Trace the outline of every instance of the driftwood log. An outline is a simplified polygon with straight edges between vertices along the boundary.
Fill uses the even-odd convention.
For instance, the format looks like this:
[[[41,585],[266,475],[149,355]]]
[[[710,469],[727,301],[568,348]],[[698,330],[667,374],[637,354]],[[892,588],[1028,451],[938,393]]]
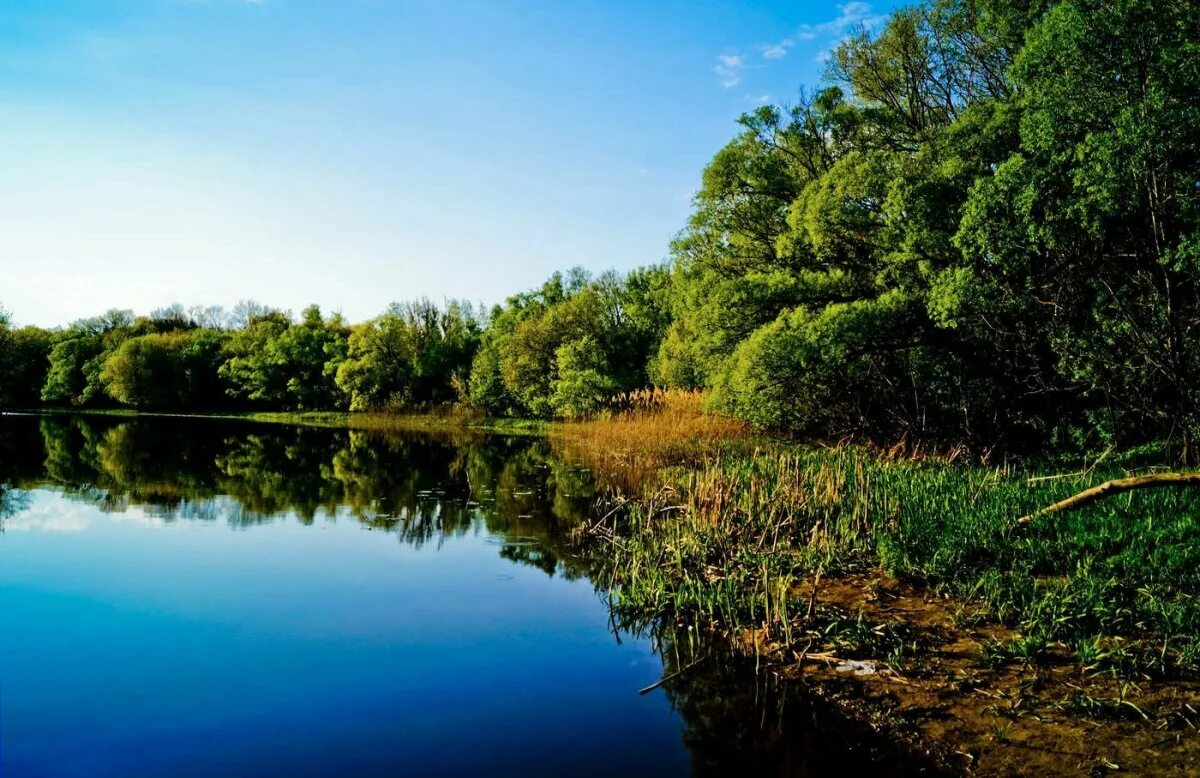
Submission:
[[[1133,490],[1147,488],[1200,486],[1200,471],[1189,473],[1160,473],[1110,480],[1039,510],[1018,520],[1018,524],[1026,524],[1041,516],[1075,510],[1105,497]]]

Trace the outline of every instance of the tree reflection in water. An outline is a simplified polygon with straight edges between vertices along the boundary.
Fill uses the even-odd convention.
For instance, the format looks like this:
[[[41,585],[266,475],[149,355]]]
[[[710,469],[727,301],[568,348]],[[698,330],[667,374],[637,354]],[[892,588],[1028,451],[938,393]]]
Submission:
[[[406,435],[207,420],[122,420],[53,415],[31,424],[6,424],[0,439],[0,457],[8,482],[23,489],[49,486],[110,512],[136,507],[162,520],[223,520],[238,528],[293,517],[303,523],[349,520],[396,535],[402,542],[415,546],[481,530],[500,537],[502,555],[551,573],[577,577],[585,571],[565,544],[566,530],[585,516],[595,498],[590,473],[551,456],[545,442],[530,438],[500,438],[468,433]]]
[[[572,580],[589,574],[588,562],[572,551],[568,531],[589,515],[600,487],[589,470],[554,456],[546,442],[536,438],[487,436],[465,432],[406,435],[201,419],[118,419],[102,417],[54,416],[0,419],[0,519],[23,509],[32,488],[50,488],[109,512],[135,507],[162,520],[224,521],[236,528],[293,518],[305,524],[327,521],[355,521],[417,547],[469,533],[486,533],[495,538],[503,558]],[[636,632],[652,636],[664,664],[662,689],[681,716],[696,775],[726,774],[733,765],[756,775],[815,775],[864,769],[883,776],[929,771],[875,734],[851,724],[792,685],[783,685],[728,657],[689,630],[659,624],[613,625],[614,639]]]

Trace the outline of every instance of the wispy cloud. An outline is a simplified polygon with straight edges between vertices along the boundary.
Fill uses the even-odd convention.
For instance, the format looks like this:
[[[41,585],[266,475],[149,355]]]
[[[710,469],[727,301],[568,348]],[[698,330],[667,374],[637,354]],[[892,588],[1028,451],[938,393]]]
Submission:
[[[728,89],[736,86],[742,81],[742,72],[745,65],[744,57],[740,54],[722,54],[717,57],[717,63],[713,70],[717,75],[722,86]]]
[[[871,27],[886,19],[886,15],[874,13],[869,3],[857,1],[852,1],[838,6],[840,15],[833,19],[814,25],[801,25],[797,33],[807,39],[813,39],[827,37],[842,37],[860,25]]]
[[[784,58],[787,54],[789,49],[796,43],[792,40],[786,38],[777,43],[765,45],[761,47],[762,55],[765,59],[771,60]]]
[[[786,57],[791,49],[799,42],[820,41],[828,44],[817,56],[818,61],[828,57],[830,49],[859,26],[874,27],[886,20],[886,14],[876,14],[869,3],[853,0],[837,6],[838,16],[823,22],[800,25],[793,34],[777,42],[765,44],[759,47],[763,59],[776,60]]]

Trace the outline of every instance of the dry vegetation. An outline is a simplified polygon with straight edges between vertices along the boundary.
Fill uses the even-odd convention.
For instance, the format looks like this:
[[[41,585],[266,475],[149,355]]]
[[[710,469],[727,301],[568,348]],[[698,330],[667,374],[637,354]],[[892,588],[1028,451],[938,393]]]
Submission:
[[[749,451],[759,441],[743,422],[705,411],[706,396],[701,392],[676,389],[652,390],[636,391],[620,398],[614,409],[594,418],[564,422],[553,426],[552,438],[563,454],[601,467],[625,489],[637,493],[665,468],[697,464],[703,459],[717,457],[727,453]]]

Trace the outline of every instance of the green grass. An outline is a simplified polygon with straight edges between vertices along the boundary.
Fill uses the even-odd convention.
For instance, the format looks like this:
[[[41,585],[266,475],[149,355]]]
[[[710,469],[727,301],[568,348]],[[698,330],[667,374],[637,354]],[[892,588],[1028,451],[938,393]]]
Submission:
[[[988,648],[988,662],[1037,663],[1053,648],[1072,653],[1083,670],[1167,676],[1200,672],[1200,501],[1200,490],[1149,490],[1112,497],[1077,512],[1043,517],[1023,527],[1015,519],[1089,486],[1127,473],[1114,465],[1070,477],[1049,478],[1042,468],[987,469],[934,462],[889,462],[857,449],[803,449],[730,458],[712,463],[651,498],[628,503],[606,521],[601,565],[618,612],[631,619],[672,618],[733,630],[753,626],[786,645],[813,631],[798,584],[821,569],[826,576],[877,567],[899,578],[923,582],[935,590],[982,606],[986,617],[1018,630],[1018,638]]]

